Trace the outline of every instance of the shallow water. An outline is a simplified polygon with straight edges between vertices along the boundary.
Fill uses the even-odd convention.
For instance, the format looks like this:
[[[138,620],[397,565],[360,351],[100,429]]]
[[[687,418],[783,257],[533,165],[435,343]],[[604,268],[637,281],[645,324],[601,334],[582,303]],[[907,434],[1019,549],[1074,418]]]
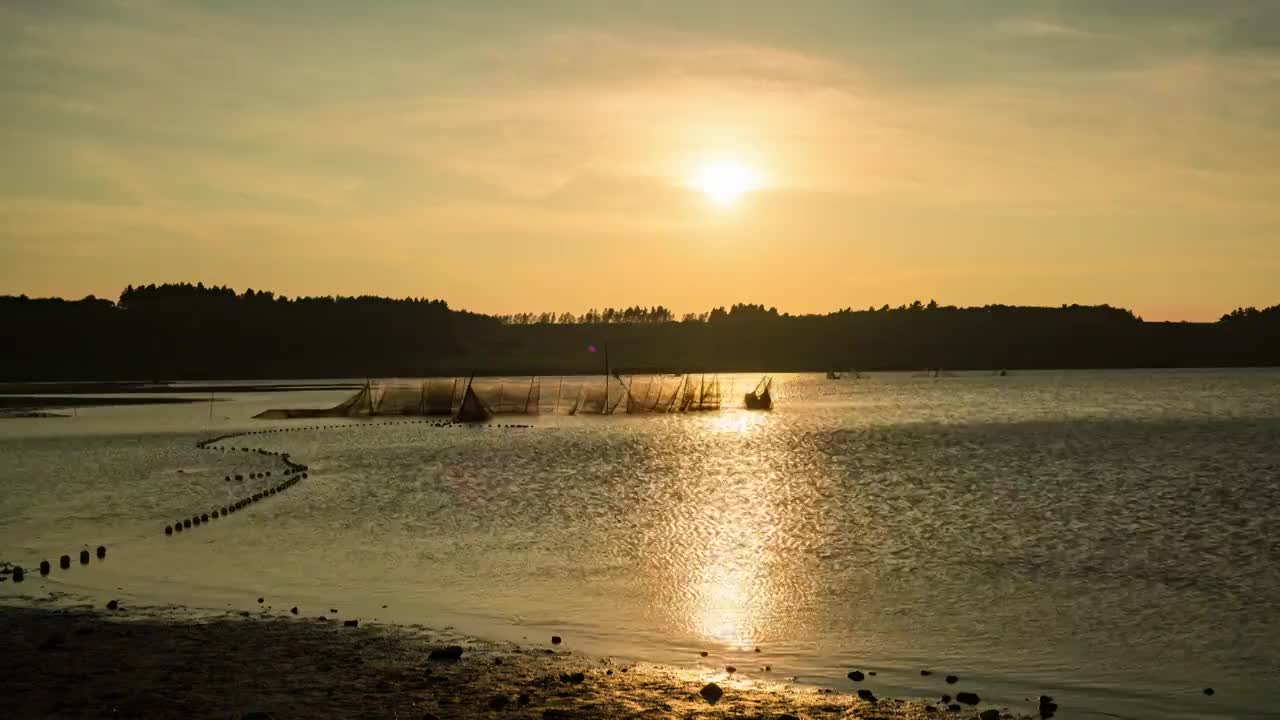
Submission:
[[[894,373],[833,382],[817,376],[780,376],[775,411],[636,417],[537,416],[529,429],[471,429],[340,421],[255,421],[248,418],[267,407],[334,405],[345,392],[240,393],[210,405],[86,408],[73,418],[0,420],[0,559],[27,566],[102,543],[111,549],[106,562],[0,587],[0,595],[58,591],[218,608],[255,606],[259,595],[285,608],[457,627],[481,636],[541,642],[554,631],[575,649],[662,662],[738,666],[740,674],[851,688],[849,669],[878,672],[864,684],[882,695],[933,697],[967,688],[998,704],[1029,711],[1025,698],[1053,694],[1063,708],[1058,717],[1273,717],[1269,691],[1280,669],[1280,543],[1280,371],[1014,373],[1004,378],[981,374],[936,378]],[[291,432],[235,438],[226,444],[287,451],[314,471],[301,485],[209,526],[166,539],[163,525],[243,495],[252,481],[226,483],[224,475],[280,468],[270,458],[196,450],[195,441],[227,431],[293,428]],[[962,677],[955,687],[940,680],[949,671]],[[739,376],[738,394],[758,378]]]

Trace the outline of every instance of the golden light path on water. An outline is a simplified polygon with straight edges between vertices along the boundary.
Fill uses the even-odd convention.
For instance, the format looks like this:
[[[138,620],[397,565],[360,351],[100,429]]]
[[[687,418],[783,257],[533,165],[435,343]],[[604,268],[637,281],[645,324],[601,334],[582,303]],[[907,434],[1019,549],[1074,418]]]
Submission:
[[[811,603],[814,524],[821,519],[812,513],[816,485],[811,482],[787,482],[786,464],[795,459],[766,449],[757,439],[767,426],[767,417],[758,413],[735,412],[706,417],[683,436],[689,446],[679,454],[700,464],[681,473],[680,487],[654,487],[655,492],[674,495],[658,506],[664,514],[655,530],[658,550],[651,558],[647,588],[659,596],[654,604],[671,614],[665,622],[728,650],[748,650],[773,638],[807,636],[812,620]]]

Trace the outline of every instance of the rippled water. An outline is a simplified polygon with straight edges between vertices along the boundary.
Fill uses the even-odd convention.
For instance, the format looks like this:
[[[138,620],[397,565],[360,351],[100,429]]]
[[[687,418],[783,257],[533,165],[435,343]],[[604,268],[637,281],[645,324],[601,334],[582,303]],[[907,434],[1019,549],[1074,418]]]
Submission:
[[[735,664],[745,678],[785,678],[849,689],[848,669],[878,672],[867,684],[881,694],[938,697],[947,671],[987,699],[1020,708],[1041,692],[1057,696],[1064,717],[1275,717],[1268,691],[1280,673],[1280,375],[1273,371],[1037,373],[930,378],[898,373],[834,382],[810,375],[778,378],[776,411],[642,417],[538,417],[532,429],[474,429],[336,422],[314,429],[236,439],[230,443],[288,451],[316,471],[306,483],[247,511],[174,539],[159,534],[167,521],[245,494],[223,475],[276,467],[263,458],[195,450],[195,439],[240,428],[298,428],[298,423],[247,420],[264,407],[332,404],[344,393],[247,394],[210,406],[92,409],[66,420],[0,421],[0,558],[26,565],[102,542],[114,548],[108,562],[22,585],[0,584],[0,595],[53,589],[92,594],[121,587],[141,600],[249,608],[259,594],[308,608],[335,607],[395,621],[453,625],[481,635],[541,641],[554,630],[578,649],[665,662]]]

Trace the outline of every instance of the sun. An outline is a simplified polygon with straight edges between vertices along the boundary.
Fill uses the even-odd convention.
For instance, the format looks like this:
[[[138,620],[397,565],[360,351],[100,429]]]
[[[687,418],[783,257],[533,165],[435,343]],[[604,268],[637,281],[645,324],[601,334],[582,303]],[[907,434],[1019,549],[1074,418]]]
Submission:
[[[717,207],[727,207],[732,205],[743,195],[758,188],[760,184],[757,174],[749,167],[739,162],[731,160],[718,160],[704,163],[697,168],[688,183],[691,187],[700,191]]]

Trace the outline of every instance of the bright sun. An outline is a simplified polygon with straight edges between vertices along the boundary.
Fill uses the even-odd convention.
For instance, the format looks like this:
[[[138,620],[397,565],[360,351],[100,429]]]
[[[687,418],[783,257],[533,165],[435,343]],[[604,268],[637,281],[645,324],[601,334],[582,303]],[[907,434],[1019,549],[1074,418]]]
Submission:
[[[707,162],[698,167],[689,182],[690,186],[700,191],[716,206],[725,207],[732,205],[744,194],[758,188],[760,184],[756,173],[750,168],[740,163],[729,160]]]

